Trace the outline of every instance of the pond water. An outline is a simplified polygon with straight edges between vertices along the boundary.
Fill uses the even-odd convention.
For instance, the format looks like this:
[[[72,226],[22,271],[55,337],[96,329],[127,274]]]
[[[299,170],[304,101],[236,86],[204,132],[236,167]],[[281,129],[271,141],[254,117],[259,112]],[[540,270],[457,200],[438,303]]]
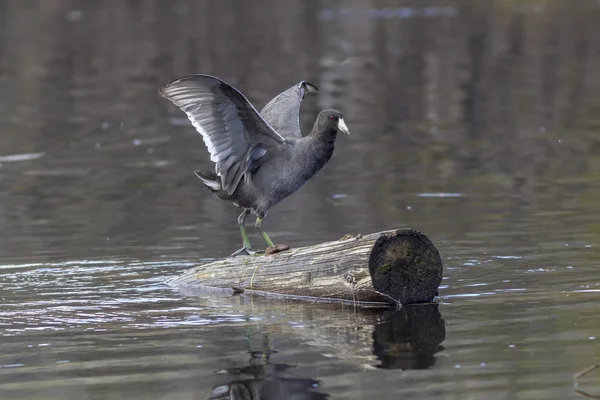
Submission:
[[[596,1],[285,1],[175,1],[7,0],[0,3],[0,243],[0,399],[30,399],[399,399],[576,399],[572,374],[600,361],[600,35],[600,4]],[[191,171],[211,166],[203,143],[183,115],[156,94],[157,87],[177,77],[195,72],[214,74],[234,84],[259,106],[302,78],[318,84],[322,92],[304,100],[301,125],[309,129],[319,108],[336,107],[343,111],[352,136],[338,138],[332,161],[300,191],[271,210],[263,225],[276,241],[297,247],[340,238],[344,234],[410,227],[423,231],[438,248],[446,266],[438,304],[390,311],[215,295],[185,296],[162,283],[199,262],[228,255],[240,246],[236,209],[207,194]],[[579,390],[600,396],[600,376],[596,370],[580,380]],[[252,231],[251,239],[257,248],[261,239]]]

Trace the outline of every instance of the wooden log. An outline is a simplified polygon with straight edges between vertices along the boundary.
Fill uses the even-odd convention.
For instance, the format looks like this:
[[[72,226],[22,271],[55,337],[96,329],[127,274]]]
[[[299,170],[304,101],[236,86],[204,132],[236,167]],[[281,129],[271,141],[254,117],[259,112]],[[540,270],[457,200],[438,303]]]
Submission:
[[[339,240],[291,250],[271,255],[243,256],[218,260],[197,266],[167,281],[169,285],[189,293],[189,289],[229,291],[234,294],[243,293],[306,300],[317,302],[327,301],[353,303],[363,306],[380,307],[392,304],[430,303],[436,295],[441,282],[443,269],[440,255],[435,247],[425,235],[412,229],[399,229],[352,237],[345,237]]]

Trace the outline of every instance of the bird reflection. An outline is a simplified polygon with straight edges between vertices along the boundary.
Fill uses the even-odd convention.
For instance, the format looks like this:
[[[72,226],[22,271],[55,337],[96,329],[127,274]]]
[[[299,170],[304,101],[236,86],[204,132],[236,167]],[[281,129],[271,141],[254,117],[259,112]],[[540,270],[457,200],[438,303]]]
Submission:
[[[256,351],[249,351],[250,357],[248,364],[240,367],[229,368],[219,372],[235,377],[250,376],[250,378],[233,380],[231,382],[213,387],[207,400],[278,400],[292,398],[296,400],[321,400],[328,399],[328,395],[314,391],[319,387],[319,381],[309,378],[284,378],[277,375],[293,367],[292,365],[281,363],[271,363],[270,357],[277,352],[270,348],[268,340],[268,333],[263,338],[262,350]]]
[[[384,369],[428,369],[436,363],[436,353],[445,349],[440,345],[445,339],[445,324],[439,312],[437,304],[428,304],[426,305],[412,305],[404,306],[399,310],[389,311],[384,314],[380,323],[376,324],[373,333],[373,352],[380,362],[376,367]]]

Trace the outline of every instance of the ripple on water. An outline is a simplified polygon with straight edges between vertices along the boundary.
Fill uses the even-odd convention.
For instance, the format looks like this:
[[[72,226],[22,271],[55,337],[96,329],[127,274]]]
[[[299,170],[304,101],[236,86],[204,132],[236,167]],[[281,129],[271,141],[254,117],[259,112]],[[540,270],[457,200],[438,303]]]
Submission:
[[[204,319],[191,318],[161,317],[158,313],[177,315],[204,310],[204,308],[183,306],[181,298],[163,283],[167,271],[174,273],[195,264],[191,262],[179,262],[125,263],[117,261],[81,260],[47,264],[38,263],[6,265],[0,266],[5,273],[0,276],[2,289],[5,294],[0,312],[0,325],[3,329],[3,335],[14,335],[29,331],[52,330],[63,330],[80,326],[114,324],[142,328],[179,324],[188,325],[237,321],[240,317],[214,315]]]

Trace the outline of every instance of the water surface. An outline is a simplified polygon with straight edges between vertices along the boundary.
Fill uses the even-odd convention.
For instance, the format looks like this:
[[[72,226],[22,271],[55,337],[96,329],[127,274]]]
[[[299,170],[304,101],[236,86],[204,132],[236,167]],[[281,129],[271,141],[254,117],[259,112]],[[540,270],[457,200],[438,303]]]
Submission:
[[[600,4],[595,1],[427,1],[214,2],[162,0],[110,2],[64,0],[6,1],[1,4],[0,100],[0,397],[25,399],[220,398],[305,399],[344,398],[576,399],[571,375],[600,360],[600,147],[597,140],[600,129]],[[238,86],[258,107],[302,78],[320,85],[321,93],[303,102],[302,126],[309,129],[319,108],[336,107],[342,111],[353,135],[339,138],[332,162],[300,191],[271,210],[264,224],[275,241],[297,246],[337,239],[346,234],[410,226],[423,232],[437,245],[446,266],[438,305],[382,311],[215,295],[186,296],[163,285],[164,280],[202,261],[226,256],[239,246],[236,209],[209,196],[191,171],[211,166],[202,141],[180,112],[158,97],[158,86],[193,71],[217,75]],[[579,389],[600,395],[598,371],[583,378]],[[254,232],[251,238],[257,248],[261,239]]]

